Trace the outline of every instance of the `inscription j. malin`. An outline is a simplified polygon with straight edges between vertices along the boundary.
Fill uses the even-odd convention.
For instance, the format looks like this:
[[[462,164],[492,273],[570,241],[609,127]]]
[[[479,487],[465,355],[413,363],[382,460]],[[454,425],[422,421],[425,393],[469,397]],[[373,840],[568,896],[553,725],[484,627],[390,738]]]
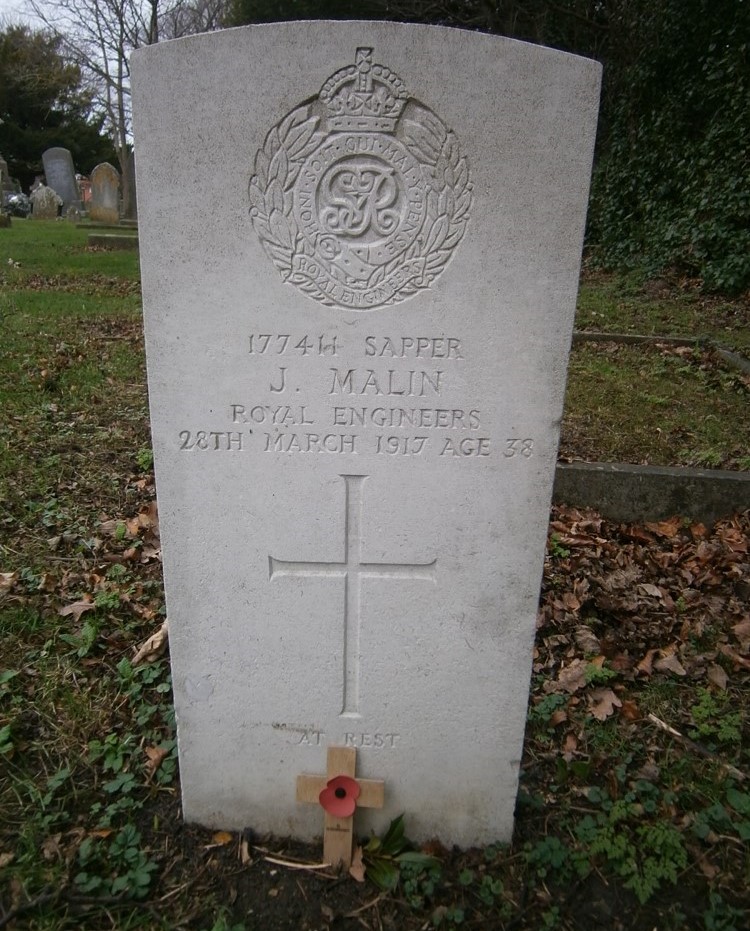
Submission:
[[[464,234],[471,204],[471,187],[466,159],[461,156],[456,137],[430,109],[409,97],[402,79],[381,64],[373,64],[372,48],[357,48],[355,63],[336,72],[326,81],[314,103],[300,105],[271,130],[257,155],[249,189],[253,223],[266,251],[284,279],[314,299],[328,305],[362,311],[399,302],[430,286],[443,270]]]
[[[271,580],[282,577],[318,577],[343,578],[345,586],[344,609],[344,660],[342,716],[359,717],[359,666],[360,652],[359,639],[361,616],[361,580],[365,578],[423,580],[435,582],[436,559],[428,563],[366,563],[361,560],[362,532],[363,488],[367,475],[342,475],[345,485],[344,562],[286,561],[269,556],[269,576]]]

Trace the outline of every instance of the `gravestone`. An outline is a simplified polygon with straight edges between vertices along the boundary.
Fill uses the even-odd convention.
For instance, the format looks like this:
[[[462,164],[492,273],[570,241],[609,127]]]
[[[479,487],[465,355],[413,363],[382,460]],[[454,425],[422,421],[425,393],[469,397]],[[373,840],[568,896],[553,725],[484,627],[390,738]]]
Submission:
[[[7,190],[12,190],[12,186],[10,182],[10,177],[7,163],[4,158],[0,154],[0,195],[4,192]],[[0,196],[0,208],[2,206],[2,197]]]
[[[599,93],[600,65],[558,51],[464,31],[412,25],[308,22],[248,27],[149,47],[133,54],[142,272],[151,409],[185,818],[207,825],[313,837],[321,834],[321,812],[295,799],[296,778],[325,774],[328,748],[356,748],[358,775],[385,785],[384,806],[358,813],[357,830],[380,829],[404,811],[409,835],[468,845],[510,838],[524,731],[533,641],[577,284]]]
[[[35,188],[30,197],[32,205],[32,219],[42,220],[56,219],[58,215],[58,209],[63,203],[62,199],[55,190],[45,184],[40,184]]]
[[[47,186],[51,187],[62,199],[64,213],[69,206],[80,210],[81,206],[72,157],[70,151],[61,147],[54,147],[45,151],[42,156],[46,182]]]
[[[117,224],[119,220],[119,173],[110,163],[101,163],[93,169],[90,176],[91,188],[91,198],[88,208],[89,217],[92,221],[111,224]]]
[[[130,188],[127,193],[127,197],[124,196],[123,209],[123,219],[131,221],[137,221],[137,189],[136,184],[135,151],[131,151],[128,157],[128,175],[130,183]]]

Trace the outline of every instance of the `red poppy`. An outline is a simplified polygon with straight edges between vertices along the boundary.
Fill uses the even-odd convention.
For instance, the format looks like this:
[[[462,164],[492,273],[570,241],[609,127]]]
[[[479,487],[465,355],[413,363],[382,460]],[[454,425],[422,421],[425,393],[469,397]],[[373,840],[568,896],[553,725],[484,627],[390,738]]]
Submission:
[[[356,800],[360,794],[360,786],[354,778],[342,775],[329,780],[325,789],[319,794],[319,802],[326,812],[338,818],[345,818],[353,815],[356,807]]]

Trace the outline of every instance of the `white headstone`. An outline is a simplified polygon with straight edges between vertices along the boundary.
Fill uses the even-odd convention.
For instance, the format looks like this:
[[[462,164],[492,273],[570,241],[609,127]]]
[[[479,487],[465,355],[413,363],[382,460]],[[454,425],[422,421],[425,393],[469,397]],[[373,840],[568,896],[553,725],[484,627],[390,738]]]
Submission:
[[[250,27],[149,47],[133,55],[142,266],[150,393],[185,817],[209,825],[312,837],[321,834],[321,813],[294,800],[297,774],[325,772],[327,746],[357,747],[360,776],[385,779],[385,807],[359,816],[358,829],[379,828],[404,811],[411,836],[468,845],[510,837],[525,722],[532,647],[576,293],[599,91],[600,65],[556,51],[464,31],[410,25],[310,22]]]

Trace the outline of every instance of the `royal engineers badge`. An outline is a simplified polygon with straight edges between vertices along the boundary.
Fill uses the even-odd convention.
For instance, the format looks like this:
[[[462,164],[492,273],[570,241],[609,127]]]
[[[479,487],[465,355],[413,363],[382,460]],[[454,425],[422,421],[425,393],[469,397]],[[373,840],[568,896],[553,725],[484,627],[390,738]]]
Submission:
[[[252,221],[262,244],[284,279],[322,304],[354,310],[367,310],[400,302],[427,288],[441,274],[464,234],[471,204],[472,190],[465,158],[460,153],[456,137],[430,109],[408,96],[403,81],[384,65],[373,64],[371,48],[357,48],[355,64],[336,72],[324,84],[317,98],[294,109],[269,132],[255,159],[255,174],[249,182]]]

